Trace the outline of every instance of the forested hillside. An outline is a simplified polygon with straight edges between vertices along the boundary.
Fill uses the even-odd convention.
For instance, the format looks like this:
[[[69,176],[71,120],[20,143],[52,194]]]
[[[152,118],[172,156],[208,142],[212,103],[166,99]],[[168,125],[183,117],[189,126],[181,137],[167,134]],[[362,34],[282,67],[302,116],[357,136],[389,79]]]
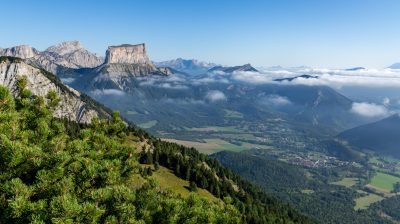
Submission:
[[[349,223],[353,224],[357,223],[361,224],[370,223],[392,223],[388,216],[399,211],[395,205],[399,199],[389,199],[381,204],[374,204],[368,209],[353,209],[356,205],[354,199],[362,196],[361,191],[331,183],[335,180],[343,173],[357,173],[359,168],[333,168],[327,169],[323,168],[313,169],[292,165],[284,162],[272,159],[265,154],[260,153],[256,150],[251,150],[239,153],[223,151],[210,156],[217,159],[225,166],[240,174],[244,178],[259,186],[267,192],[271,192],[280,199],[289,203],[297,208],[305,214],[316,219],[321,223]],[[363,188],[365,191],[369,188]]]
[[[91,125],[79,125],[73,122],[53,118],[52,112],[59,102],[56,92],[50,92],[46,98],[34,96],[26,87],[26,79],[22,78],[18,82],[18,93],[15,100],[6,88],[0,86],[0,170],[0,223],[312,223],[311,220],[300,214],[289,206],[264,193],[228,170],[220,166],[218,162],[194,150],[171,143],[166,143],[151,137],[142,131],[126,125],[116,112],[110,120],[93,119]],[[152,173],[158,170],[162,165],[173,170],[176,175],[190,181],[190,190],[196,192],[196,188],[205,188],[220,200],[216,201],[205,200],[194,193],[184,197],[170,190],[164,190],[152,177]]]

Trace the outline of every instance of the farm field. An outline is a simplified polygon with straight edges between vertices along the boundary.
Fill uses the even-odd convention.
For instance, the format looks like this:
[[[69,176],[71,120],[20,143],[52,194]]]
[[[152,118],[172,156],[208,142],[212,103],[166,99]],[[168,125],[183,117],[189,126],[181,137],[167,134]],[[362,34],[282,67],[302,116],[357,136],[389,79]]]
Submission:
[[[383,189],[389,191],[389,192],[393,190],[394,189],[394,185],[396,182],[400,182],[400,178],[392,175],[380,172],[377,172],[377,173],[372,179],[370,184],[371,186],[379,189]]]
[[[383,200],[384,198],[378,195],[374,194],[368,194],[368,195],[358,198],[355,199],[356,204],[354,208],[355,210],[366,209],[367,209],[370,204]]]

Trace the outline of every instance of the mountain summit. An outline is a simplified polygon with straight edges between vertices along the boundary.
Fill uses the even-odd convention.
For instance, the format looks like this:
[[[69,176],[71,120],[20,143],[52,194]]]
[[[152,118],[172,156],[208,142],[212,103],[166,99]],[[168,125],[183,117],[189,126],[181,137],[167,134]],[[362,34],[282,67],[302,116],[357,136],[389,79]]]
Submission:
[[[105,62],[107,64],[152,64],[151,63],[147,55],[146,49],[144,43],[135,45],[125,44],[117,46],[112,46],[108,47],[108,49],[106,53],[106,57]]]
[[[257,72],[259,71],[250,65],[252,64],[245,64],[241,66],[226,67],[220,66],[216,66],[208,70],[208,72],[223,71],[221,72],[230,73],[236,72],[243,71],[249,72],[247,71],[253,72]]]
[[[28,45],[22,45],[4,49],[0,49],[0,56],[8,56],[21,58],[26,60],[26,62],[33,65],[44,69],[55,74],[57,74],[66,68],[71,68],[75,69],[84,68],[89,68],[96,67],[100,65],[104,62],[104,59],[90,52],[84,48],[79,41],[68,41],[70,42],[65,42],[52,46],[41,52],[32,47]]]

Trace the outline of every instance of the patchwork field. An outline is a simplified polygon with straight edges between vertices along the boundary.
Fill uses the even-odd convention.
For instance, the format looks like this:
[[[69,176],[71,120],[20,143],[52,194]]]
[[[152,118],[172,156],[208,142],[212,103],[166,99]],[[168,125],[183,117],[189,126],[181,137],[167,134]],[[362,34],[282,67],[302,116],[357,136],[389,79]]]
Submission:
[[[354,208],[355,210],[366,209],[367,209],[370,204],[383,200],[384,198],[378,195],[374,194],[368,194],[368,195],[355,199],[356,204]]]
[[[163,140],[176,143],[181,144],[188,147],[192,147],[196,148],[199,152],[207,154],[210,154],[225,150],[238,152],[239,151],[258,148],[261,149],[271,149],[269,146],[254,144],[243,142],[239,145],[233,144],[227,141],[220,139],[213,138],[211,139],[204,139],[197,141],[192,141],[173,139],[164,138]]]
[[[243,131],[241,129],[240,131],[237,127],[233,126],[207,126],[209,127],[192,128],[188,129],[189,131],[204,132],[220,132],[235,133],[239,133]]]
[[[239,112],[225,109],[224,112],[225,110],[225,117],[228,118],[234,118],[239,119],[243,118],[243,114]]]
[[[393,190],[394,189],[394,185],[396,182],[400,182],[400,178],[392,175],[380,172],[376,172],[378,173],[372,178],[370,185],[371,186],[378,189],[382,189],[387,191],[389,192]]]

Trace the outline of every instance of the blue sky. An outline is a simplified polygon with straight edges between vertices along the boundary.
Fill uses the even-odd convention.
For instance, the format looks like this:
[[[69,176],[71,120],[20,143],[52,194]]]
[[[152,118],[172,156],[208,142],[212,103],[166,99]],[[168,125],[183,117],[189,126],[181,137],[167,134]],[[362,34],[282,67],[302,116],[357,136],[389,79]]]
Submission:
[[[249,63],[258,66],[280,65],[285,66],[344,67],[362,66],[381,68],[400,61],[400,1],[396,0],[269,0],[260,1],[208,0],[199,1],[179,0],[146,0],[80,1],[76,0],[40,1],[17,0],[19,1],[2,1],[1,6],[1,20],[0,47],[7,47],[22,44],[29,44],[41,50],[53,44],[67,40],[80,40],[87,49],[103,55],[107,46],[125,43],[146,43],[151,60],[165,60],[179,57],[199,59],[229,65]]]

